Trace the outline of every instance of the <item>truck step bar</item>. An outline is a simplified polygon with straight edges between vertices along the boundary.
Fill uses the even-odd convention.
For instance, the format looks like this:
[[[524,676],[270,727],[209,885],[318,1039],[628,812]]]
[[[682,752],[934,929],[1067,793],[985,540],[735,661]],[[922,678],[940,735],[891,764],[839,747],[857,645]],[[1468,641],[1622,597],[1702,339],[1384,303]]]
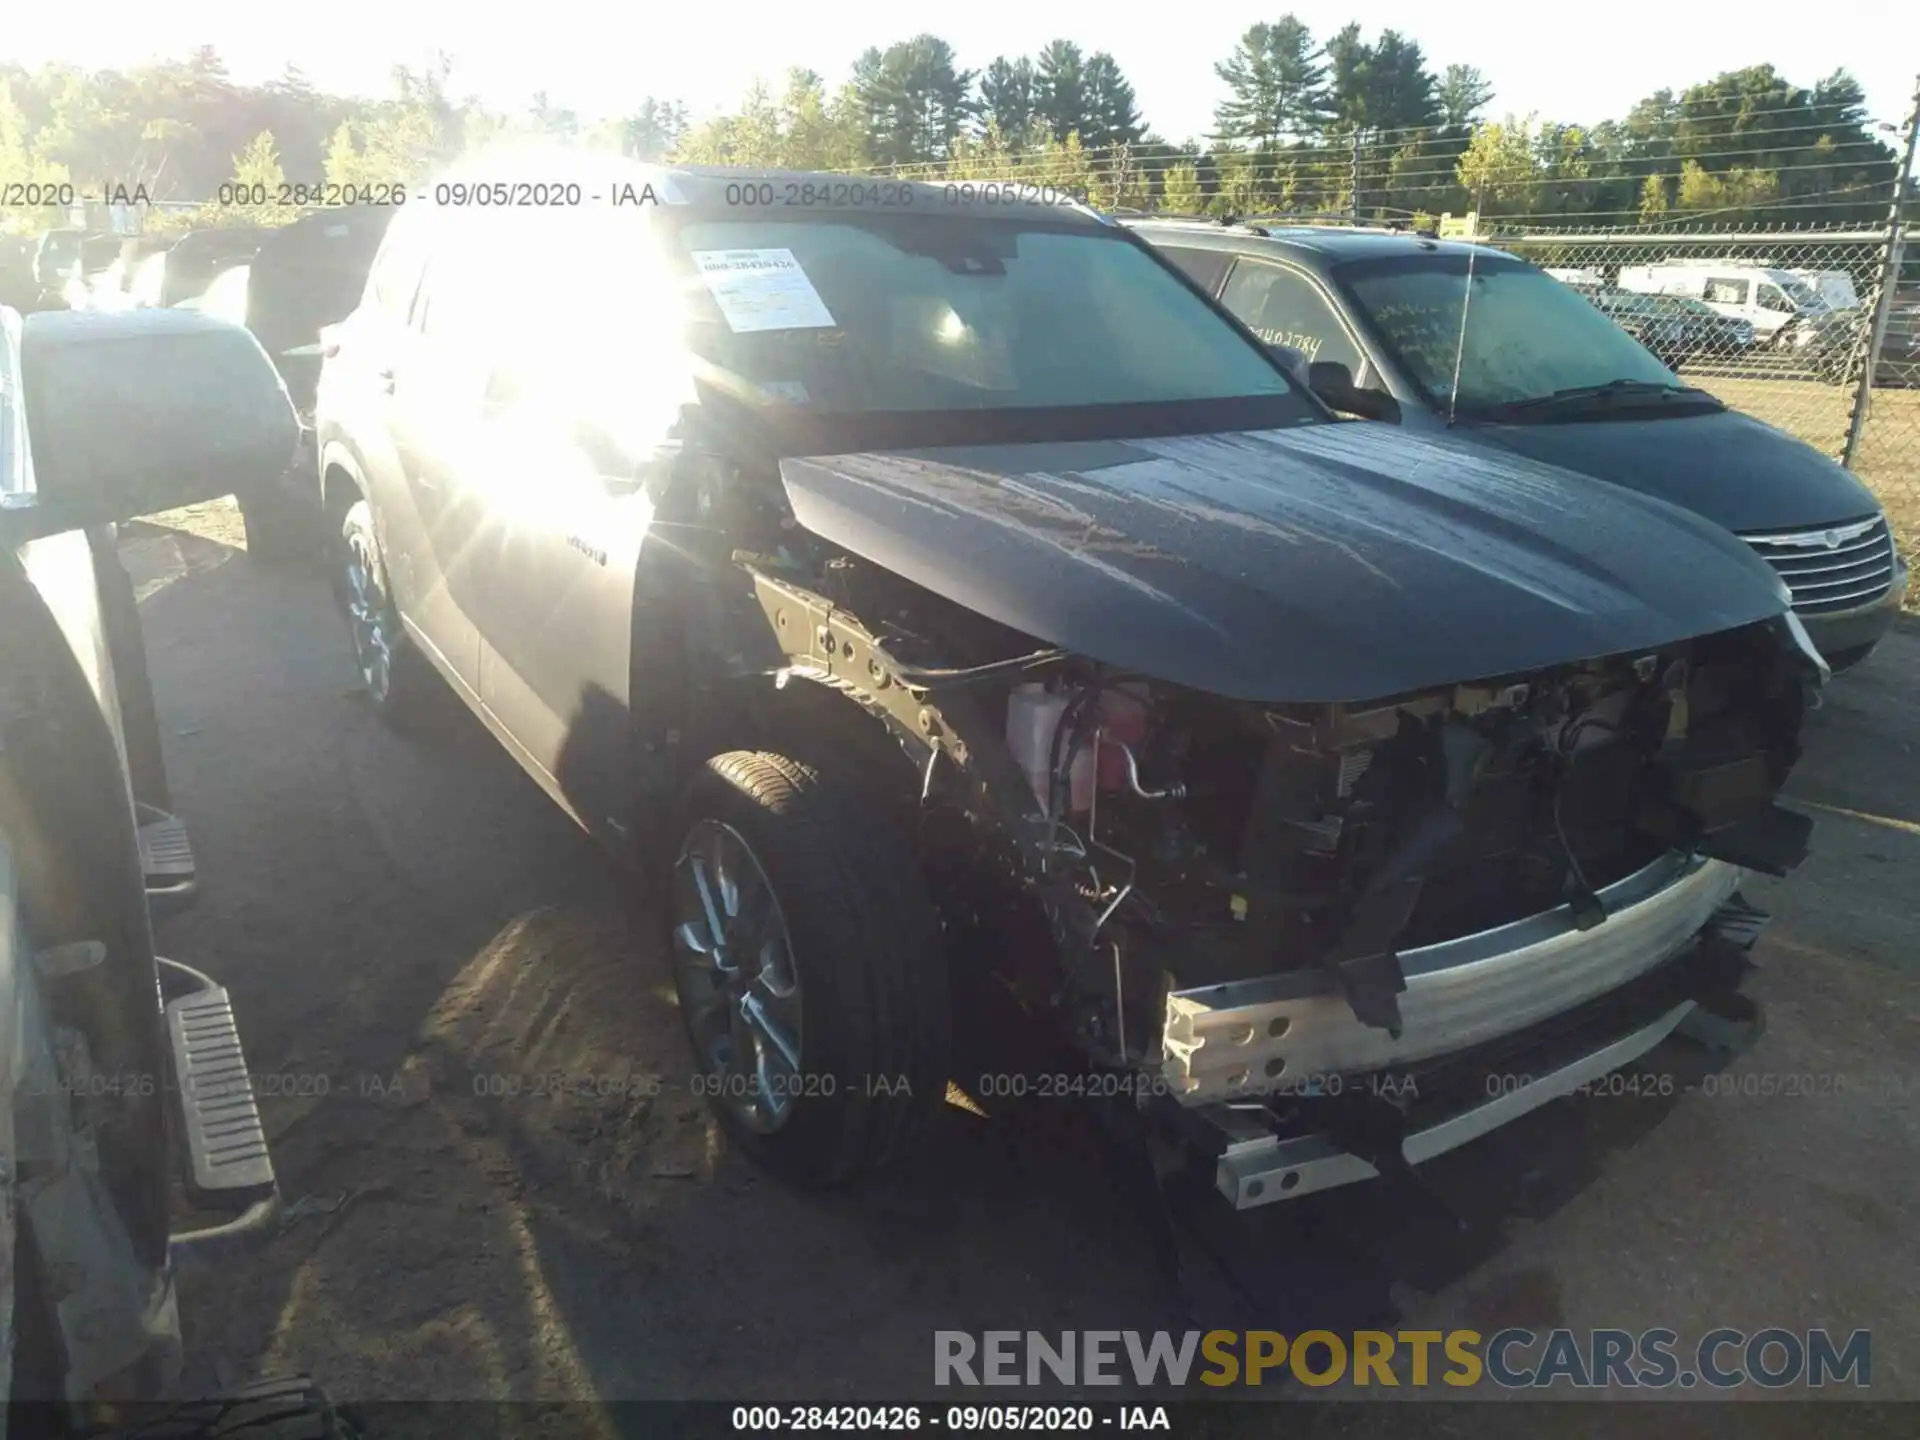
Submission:
[[[137,804],[139,850],[150,912],[155,919],[189,908],[197,894],[197,874],[195,858],[185,823],[179,817],[145,804]]]
[[[276,1188],[274,1171],[228,994],[224,987],[212,985],[168,1002],[166,1012],[188,1161],[183,1179],[194,1203],[232,1211],[272,1197]]]

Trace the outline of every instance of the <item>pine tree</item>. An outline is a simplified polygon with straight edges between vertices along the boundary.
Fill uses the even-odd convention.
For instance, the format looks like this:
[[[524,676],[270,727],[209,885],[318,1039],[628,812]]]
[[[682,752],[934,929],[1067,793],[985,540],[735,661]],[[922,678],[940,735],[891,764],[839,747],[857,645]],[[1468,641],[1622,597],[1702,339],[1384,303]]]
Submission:
[[[1271,146],[1286,138],[1316,134],[1325,121],[1325,70],[1321,53],[1304,23],[1290,13],[1276,22],[1254,24],[1241,38],[1231,56],[1216,65],[1216,74],[1229,87],[1229,97],[1215,108],[1215,133],[1220,140],[1249,142],[1258,147]]]

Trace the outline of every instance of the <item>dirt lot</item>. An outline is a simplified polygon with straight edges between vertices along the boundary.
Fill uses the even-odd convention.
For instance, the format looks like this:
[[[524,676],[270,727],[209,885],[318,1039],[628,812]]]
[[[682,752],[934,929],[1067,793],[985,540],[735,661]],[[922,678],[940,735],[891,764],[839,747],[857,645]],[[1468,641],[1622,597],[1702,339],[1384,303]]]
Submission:
[[[926,1170],[879,1192],[837,1201],[791,1194],[729,1154],[693,1097],[661,948],[601,860],[476,726],[451,711],[437,743],[403,743],[366,711],[322,580],[262,570],[232,548],[235,516],[221,504],[170,519],[201,533],[131,526],[124,548],[140,588],[173,784],[202,861],[203,901],[161,930],[163,949],[214,972],[233,989],[266,1113],[291,1218],[250,1266],[182,1281],[189,1351],[207,1381],[299,1367],[347,1398],[927,1398],[934,1330],[1175,1327],[1146,1258],[1146,1236],[1067,1113],[1039,1106],[984,1124],[957,1112]],[[1353,1190],[1277,1208],[1267,1223],[1291,1260],[1266,1322],[1283,1330],[1352,1324],[1666,1326],[1693,1337],[1715,1326],[1872,1328],[1874,1396],[1920,1398],[1920,1042],[1920,973],[1912,892],[1920,862],[1920,633],[1907,632],[1832,691],[1795,789],[1819,814],[1816,855],[1792,881],[1747,889],[1780,917],[1761,949],[1771,1030],[1735,1073],[1777,1077],[1762,1095],[1566,1101],[1430,1167],[1437,1186],[1481,1224],[1470,1240]],[[581,1412],[554,1412],[555,1433],[582,1433]]]

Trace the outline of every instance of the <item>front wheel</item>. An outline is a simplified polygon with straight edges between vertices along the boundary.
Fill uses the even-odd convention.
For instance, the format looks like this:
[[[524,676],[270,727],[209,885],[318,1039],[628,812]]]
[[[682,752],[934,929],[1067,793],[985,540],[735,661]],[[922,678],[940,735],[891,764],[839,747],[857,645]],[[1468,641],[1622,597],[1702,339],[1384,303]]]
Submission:
[[[938,921],[910,844],[885,818],[818,773],[783,756],[739,750],[710,759],[689,788],[682,812],[670,904],[676,988],[698,1067],[696,1081],[738,1147],[781,1177],[809,1186],[841,1184],[890,1164],[917,1142],[944,1100],[951,1040],[949,979]]]
[[[347,620],[356,660],[368,698],[381,718],[396,729],[407,730],[417,721],[429,698],[432,679],[428,664],[408,638],[394,602],[370,504],[363,497],[346,511],[342,524],[336,582],[338,597]]]

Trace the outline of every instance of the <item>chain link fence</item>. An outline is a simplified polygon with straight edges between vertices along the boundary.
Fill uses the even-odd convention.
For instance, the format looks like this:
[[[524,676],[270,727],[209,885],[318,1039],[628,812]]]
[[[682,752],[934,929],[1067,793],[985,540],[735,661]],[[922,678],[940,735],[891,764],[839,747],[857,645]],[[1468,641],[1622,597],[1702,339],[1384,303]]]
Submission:
[[[1879,230],[1755,232],[1552,232],[1500,235],[1490,243],[1535,263],[1574,288],[1690,383],[1847,464],[1881,497],[1910,563],[1920,549],[1920,246],[1907,245],[1888,273],[1889,233]],[[1872,346],[1882,275],[1893,280],[1881,342]]]

